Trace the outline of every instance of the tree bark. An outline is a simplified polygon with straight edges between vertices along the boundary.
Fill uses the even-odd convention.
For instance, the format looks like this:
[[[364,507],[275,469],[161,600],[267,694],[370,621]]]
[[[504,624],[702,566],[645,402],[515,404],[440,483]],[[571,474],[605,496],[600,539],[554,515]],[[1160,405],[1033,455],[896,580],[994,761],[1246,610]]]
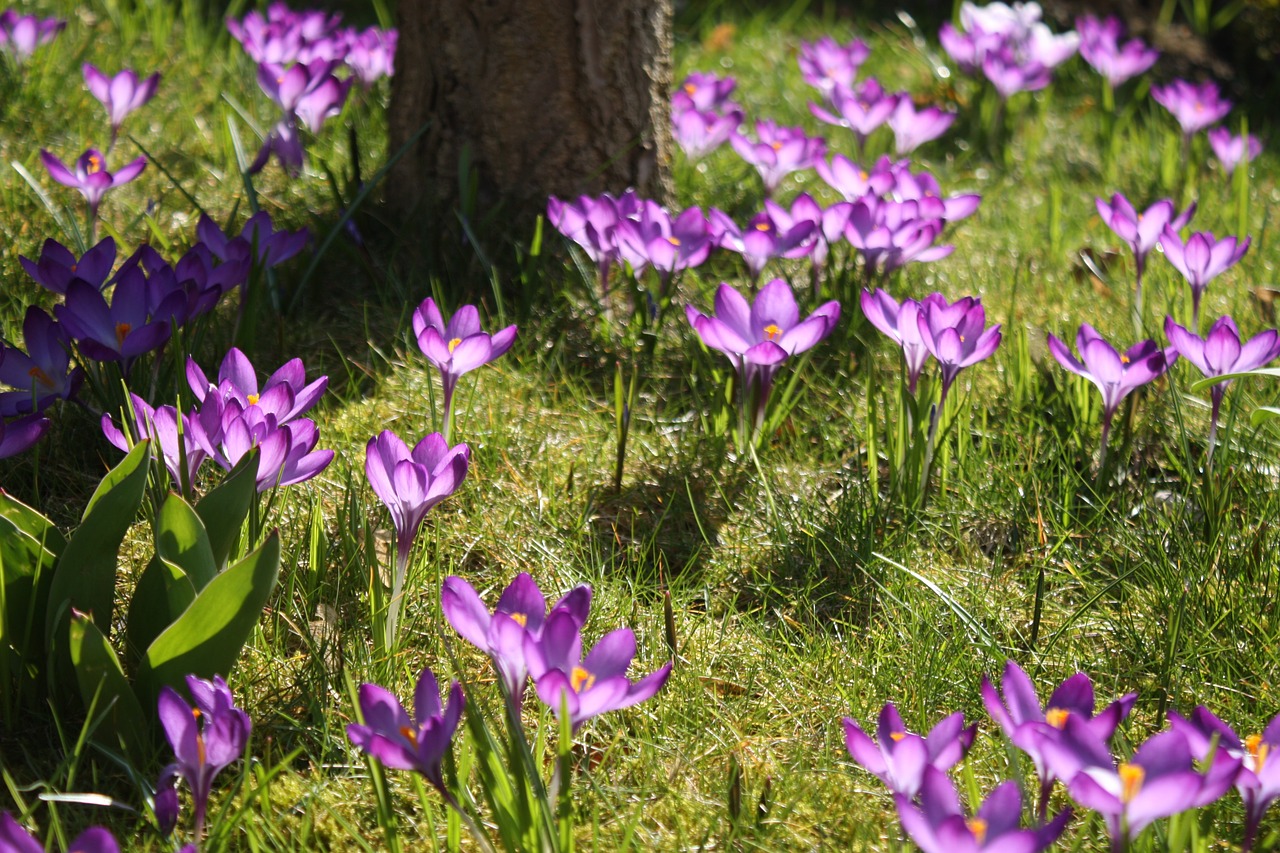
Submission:
[[[390,151],[395,153],[427,124],[427,130],[393,169],[387,191],[389,204],[400,216],[472,206],[483,211],[500,203],[519,218],[545,209],[547,195],[569,196],[634,188],[643,196],[664,200],[670,193],[671,0],[399,0],[399,52],[389,119]],[[474,172],[461,181],[460,163]]]

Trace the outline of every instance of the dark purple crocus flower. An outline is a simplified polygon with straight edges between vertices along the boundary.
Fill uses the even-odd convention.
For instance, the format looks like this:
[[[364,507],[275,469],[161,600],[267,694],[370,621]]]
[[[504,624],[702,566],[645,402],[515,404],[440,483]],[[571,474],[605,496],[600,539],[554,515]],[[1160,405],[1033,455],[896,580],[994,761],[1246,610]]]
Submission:
[[[0,420],[0,460],[24,452],[40,440],[48,429],[51,423],[48,418],[38,414],[32,414],[7,422]]]
[[[1040,738],[1055,736],[1064,726],[1069,716],[1074,716],[1084,721],[1094,736],[1104,744],[1110,739],[1120,722],[1127,717],[1137,699],[1137,693],[1129,693],[1114,701],[1095,716],[1095,701],[1092,683],[1086,673],[1076,673],[1065,680],[1055,689],[1042,709],[1033,684],[1025,671],[1010,659],[1005,665],[999,692],[984,673],[981,690],[984,706],[1009,740],[1032,759],[1040,782],[1039,817],[1044,820],[1053,783],[1058,777],[1048,765],[1040,748]]]
[[[930,356],[921,336],[917,319],[922,303],[906,297],[900,305],[884,290],[868,291],[864,289],[861,294],[860,303],[864,314],[874,327],[887,336],[901,347],[907,373],[909,393],[915,394],[919,377]],[[926,300],[941,298],[939,294],[931,294]]]
[[[51,238],[45,240],[37,262],[20,255],[19,260],[25,270],[38,284],[55,293],[65,295],[70,282],[77,278],[99,290],[103,289],[114,265],[117,249],[113,238],[107,237],[91,248],[79,259],[68,249]]]
[[[1184,244],[1173,228],[1166,227],[1160,237],[1159,245],[1167,259],[1186,279],[1191,289],[1193,307],[1192,326],[1197,329],[1200,303],[1208,282],[1241,260],[1251,244],[1251,238],[1246,237],[1242,243],[1233,236],[1218,239],[1210,232],[1193,232]]]
[[[52,41],[66,27],[66,22],[55,18],[40,19],[32,15],[20,15],[15,9],[8,9],[0,14],[0,51],[9,54],[17,64],[21,64],[29,58],[37,48]]]
[[[236,706],[231,691],[221,676],[215,675],[211,682],[189,674],[185,680],[196,706],[189,706],[174,689],[166,686],[161,690],[158,702],[159,719],[177,759],[165,772],[175,772],[185,781],[190,791],[195,815],[195,837],[202,837],[205,818],[213,781],[221,771],[241,757],[244,752],[252,727],[248,714]]]
[[[1280,357],[1280,333],[1273,329],[1265,331],[1242,343],[1238,328],[1231,317],[1225,316],[1216,320],[1203,339],[1174,322],[1171,317],[1166,317],[1164,329],[1172,348],[1191,363],[1207,378],[1255,370]],[[1214,384],[1211,389],[1212,410],[1209,437],[1210,453],[1214,445],[1222,400],[1231,379]]]
[[[1199,131],[1215,124],[1230,112],[1232,105],[1231,101],[1221,97],[1217,84],[1211,80],[1197,85],[1177,78],[1166,86],[1152,86],[1151,97],[1168,111],[1177,121],[1184,136],[1188,137]]]
[[[0,416],[6,417],[43,411],[56,401],[69,399],[76,394],[83,379],[83,369],[70,369],[69,338],[62,326],[39,308],[30,305],[25,315],[23,327],[26,353],[14,347],[0,346],[0,381],[16,390],[0,392]]]
[[[935,725],[926,736],[910,733],[893,703],[886,703],[879,714],[875,741],[866,734],[851,717],[843,718],[847,750],[854,761],[877,777],[894,793],[912,800],[920,790],[926,768],[931,766],[941,771],[947,771],[964,757],[976,737],[977,725],[965,727],[962,713],[951,714]]]
[[[1120,40],[1123,34],[1123,26],[1117,17],[1110,16],[1103,20],[1091,15],[1085,15],[1077,20],[1077,31],[1080,36],[1080,54],[1091,67],[1107,80],[1108,84],[1114,88],[1149,69],[1159,57],[1159,51],[1149,47],[1139,39],[1132,39],[1121,45]]]
[[[308,384],[303,363],[300,358],[291,359],[274,372],[264,383],[259,383],[256,369],[240,349],[233,347],[224,357],[219,369],[217,384],[211,383],[193,358],[188,357],[186,373],[188,384],[198,402],[203,403],[212,394],[223,403],[236,402],[242,410],[257,408],[264,414],[273,416],[278,424],[285,424],[302,416],[314,406],[327,388],[328,376],[323,376]]]
[[[248,258],[264,268],[276,266],[293,257],[303,250],[310,236],[306,228],[293,231],[282,229],[276,231],[267,211],[260,211],[248,219],[237,237],[230,237],[212,220],[202,215],[197,225],[196,234],[199,241],[204,244],[215,257],[225,262]]]
[[[894,133],[896,153],[900,155],[909,154],[924,143],[940,137],[952,124],[956,117],[955,113],[944,111],[936,107],[928,107],[917,111],[909,98],[901,98],[887,120],[888,125]]]
[[[1143,275],[1148,254],[1156,247],[1166,226],[1178,231],[1185,227],[1195,212],[1196,204],[1192,204],[1179,215],[1176,211],[1173,202],[1167,199],[1156,202],[1140,214],[1123,195],[1114,194],[1110,203],[1099,197],[1095,199],[1096,208],[1103,222],[1118,236],[1128,244],[1134,255],[1136,275],[1135,304],[1140,307]]]
[[[809,104],[810,112],[821,121],[850,129],[854,132],[858,150],[862,152],[867,139],[874,130],[886,123],[902,98],[907,97],[905,93],[888,94],[874,78],[868,78],[855,89],[837,87],[831,92],[830,101],[835,110],[834,114],[814,103]]]
[[[146,279],[142,276],[130,276],[115,285],[110,305],[99,291],[83,281],[74,280],[69,284],[65,302],[54,309],[56,317],[75,341],[82,355],[100,361],[120,361],[126,374],[137,357],[160,347],[168,341],[171,333],[170,319],[176,314],[183,297],[178,293],[161,311],[149,311]]]
[[[295,117],[291,115],[280,120],[267,135],[256,157],[247,170],[249,174],[255,174],[261,171],[269,161],[273,154],[283,170],[292,178],[300,175],[305,165],[305,154]]]
[[[1098,387],[1103,399],[1103,418],[1101,443],[1104,460],[1113,417],[1125,397],[1134,390],[1164,374],[1177,358],[1178,352],[1172,347],[1162,350],[1152,339],[1139,342],[1122,354],[1102,338],[1094,328],[1087,323],[1080,326],[1076,341],[1076,348],[1080,355],[1080,361],[1072,355],[1066,344],[1050,333],[1048,337],[1048,348],[1056,360],[1066,369],[1086,378]]]
[[[1242,740],[1232,728],[1203,706],[1197,706],[1188,719],[1171,710],[1168,715],[1171,728],[1186,737],[1194,758],[1201,762],[1206,761],[1216,744],[1216,748],[1241,761],[1242,766],[1234,784],[1243,799],[1246,813],[1242,851],[1249,853],[1256,839],[1261,819],[1270,806],[1280,795],[1280,714],[1273,718],[1261,734],[1251,734]]]
[[[789,221],[785,224],[775,221],[768,208],[757,215],[741,230],[729,216],[716,208],[709,211],[709,228],[717,237],[720,247],[741,254],[754,284],[758,280],[769,260],[778,257],[800,257],[811,253],[817,238],[817,228],[812,221]]]
[[[908,795],[896,794],[895,801],[904,832],[925,853],[975,853],[982,850],[999,851],[1003,853],[1039,853],[1052,845],[1062,833],[1073,813],[1067,808],[1045,826],[1021,830],[1022,796],[1017,783],[1011,780],[996,786],[972,818],[966,818],[954,785],[944,772],[934,767],[925,767],[920,792],[920,805],[916,806]]]
[[[729,77],[723,77],[703,72],[692,72],[680,85],[676,92],[690,99],[693,107],[698,110],[724,112],[735,108],[729,99],[736,86],[736,79]]]
[[[633,683],[626,676],[636,653],[635,635],[629,628],[618,629],[604,636],[583,659],[581,627],[576,616],[567,608],[553,610],[548,616],[540,638],[526,633],[524,640],[525,660],[539,698],[558,718],[563,708],[567,708],[572,729],[576,731],[588,720],[601,714],[630,707],[654,696],[665,684],[671,673],[671,662]]]
[[[797,57],[802,76],[806,83],[818,89],[824,97],[829,97],[834,90],[841,87],[847,89],[851,87],[859,69],[869,56],[870,49],[864,41],[855,38],[846,45],[841,45],[828,35],[815,42],[802,42]]]
[[[414,713],[411,717],[397,698],[383,687],[370,683],[361,684],[358,694],[362,722],[347,725],[347,736],[355,746],[389,768],[416,771],[452,802],[443,778],[443,760],[449,752],[463,712],[465,701],[461,684],[455,680],[450,686],[447,706],[441,702],[437,678],[430,669],[424,668],[419,676],[414,695]]]
[[[689,159],[697,161],[728,141],[741,125],[744,116],[740,109],[731,109],[722,114],[711,110],[699,110],[691,106],[693,101],[679,97],[683,94],[678,91],[672,109],[673,136]],[[682,108],[678,106],[686,101],[691,105]]]
[[[458,309],[446,323],[433,298],[427,297],[412,315],[412,326],[419,348],[440,373],[442,379],[444,403],[443,408],[444,435],[447,441],[451,428],[453,396],[459,377],[498,358],[511,348],[517,333],[517,327],[512,325],[490,335],[481,329],[478,309],[471,305],[465,305]]]
[[[102,199],[108,190],[131,182],[143,171],[147,163],[145,157],[140,157],[113,172],[107,170],[105,155],[95,149],[86,150],[76,161],[74,172],[48,150],[41,149],[41,159],[51,177],[59,183],[78,190],[85,198],[89,207],[91,217],[95,218]]]
[[[103,414],[100,426],[108,442],[127,454],[136,442],[151,439],[158,446],[174,486],[180,486],[183,493],[189,495],[199,468],[208,455],[204,448],[205,443],[202,426],[197,416],[178,413],[175,407],[166,405],[154,408],[132,391],[129,396],[131,404],[128,422],[128,435],[116,426],[110,414]]]
[[[1208,131],[1208,138],[1212,149],[1226,174],[1232,175],[1239,164],[1253,161],[1262,152],[1262,145],[1258,138],[1252,134],[1236,135],[1225,127],[1217,127]]]
[[[128,68],[110,78],[93,65],[86,63],[82,69],[86,85],[90,92],[107,110],[113,141],[128,114],[146,104],[154,95],[160,79],[158,72],[140,81],[136,72]]]
[[[32,835],[6,811],[0,811],[0,851],[7,853],[44,853],[44,845]],[[79,835],[66,849],[66,853],[119,853],[119,846],[110,832],[102,827],[92,827]]]
[[[518,707],[524,690],[528,672],[524,654],[524,639],[526,634],[540,640],[547,616],[547,603],[540,589],[529,574],[522,572],[503,590],[492,613],[472,586],[459,576],[449,576],[444,580],[441,597],[442,611],[452,627],[466,640],[491,656],[501,678],[506,697]],[[585,624],[590,608],[592,591],[590,586],[580,585],[571,590],[552,607],[552,611],[565,610],[573,616],[579,626]]]
[[[1141,745],[1129,761],[1082,767],[1067,785],[1069,794],[1078,804],[1096,811],[1105,818],[1114,851],[1122,851],[1153,821],[1214,802],[1231,787],[1242,766],[1242,760],[1220,749],[1204,773],[1195,770],[1192,751],[1185,735],[1177,730],[1166,730],[1152,736]],[[1070,736],[1091,737],[1072,730],[1081,728],[1081,722],[1069,718],[1064,731],[1070,735],[1061,739],[1063,746],[1070,744]]]
[[[771,121],[761,120],[756,123],[757,143],[736,132],[730,138],[730,144],[741,157],[756,168],[762,179],[766,196],[771,196],[783,178],[793,172],[813,167],[825,154],[825,140],[820,137],[809,137],[802,127],[782,127]]]

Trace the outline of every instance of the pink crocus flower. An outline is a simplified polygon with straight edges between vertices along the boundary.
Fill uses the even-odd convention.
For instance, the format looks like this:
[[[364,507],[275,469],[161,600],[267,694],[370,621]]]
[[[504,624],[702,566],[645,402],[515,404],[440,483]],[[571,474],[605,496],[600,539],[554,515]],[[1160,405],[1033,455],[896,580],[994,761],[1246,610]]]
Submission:
[[[1159,244],[1165,256],[1187,281],[1191,289],[1193,306],[1192,326],[1197,328],[1201,300],[1208,282],[1241,260],[1251,244],[1251,238],[1247,237],[1241,242],[1233,236],[1218,239],[1210,232],[1194,232],[1184,243],[1172,227],[1167,226],[1161,234]]]
[[[1208,131],[1208,138],[1213,152],[1228,175],[1232,175],[1239,164],[1252,162],[1262,152],[1262,144],[1255,135],[1236,135],[1225,127],[1218,127]]]

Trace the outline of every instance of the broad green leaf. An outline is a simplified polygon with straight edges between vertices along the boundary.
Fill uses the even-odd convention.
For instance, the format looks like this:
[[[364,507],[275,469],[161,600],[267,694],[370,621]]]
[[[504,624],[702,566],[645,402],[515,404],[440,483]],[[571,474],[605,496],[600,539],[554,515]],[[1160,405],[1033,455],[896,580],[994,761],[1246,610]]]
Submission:
[[[278,532],[273,532],[259,548],[220,574],[201,591],[178,619],[160,634],[146,651],[138,679],[139,691],[148,701],[158,695],[159,689],[166,685],[178,685],[186,674],[194,674],[203,678],[228,674],[258,620],[276,584],[279,569],[280,551]]]
[[[36,510],[0,490],[0,517],[8,519],[19,529],[38,541],[56,556],[65,547],[66,539],[50,520]]]
[[[1280,368],[1259,368],[1254,370],[1204,378],[1194,381],[1190,387],[1191,391],[1197,393],[1204,391],[1221,382],[1258,376],[1275,378],[1280,377]]]
[[[255,448],[247,453],[221,483],[200,500],[195,509],[205,527],[212,550],[215,565],[220,568],[227,563],[231,549],[240,531],[256,493],[256,478],[259,450]]]
[[[140,578],[129,606],[126,627],[127,653],[126,658],[131,668],[135,670],[145,651],[158,636],[184,612],[196,596],[196,590],[192,582],[179,566],[156,555],[151,560]]]
[[[1265,422],[1273,420],[1280,416],[1280,408],[1272,407],[1261,407],[1251,413],[1251,425],[1257,426]]]
[[[203,588],[217,573],[217,566],[205,527],[196,511],[176,493],[171,493],[165,501],[156,520],[156,546],[159,556],[179,567],[197,591]]]
[[[101,721],[94,733],[94,739],[111,747],[122,743],[126,753],[137,760],[145,741],[146,729],[142,707],[126,679],[116,656],[105,636],[87,616],[76,614],[71,619],[69,627],[69,651],[84,705]]]
[[[45,603],[56,557],[55,553],[8,516],[0,514],[0,649],[12,648],[24,659],[33,653],[32,639],[42,650],[45,637],[44,631]]]

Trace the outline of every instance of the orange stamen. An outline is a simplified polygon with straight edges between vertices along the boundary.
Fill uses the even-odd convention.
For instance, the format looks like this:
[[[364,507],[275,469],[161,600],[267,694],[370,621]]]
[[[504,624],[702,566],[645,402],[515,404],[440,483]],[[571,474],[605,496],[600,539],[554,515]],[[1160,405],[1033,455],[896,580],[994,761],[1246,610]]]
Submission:
[[[1046,722],[1051,726],[1058,729],[1063,729],[1070,714],[1068,710],[1057,708],[1051,708],[1046,711]]]
[[[576,693],[580,693],[584,690],[590,689],[595,684],[595,676],[580,666],[575,666],[570,675],[570,680],[571,686]]]

